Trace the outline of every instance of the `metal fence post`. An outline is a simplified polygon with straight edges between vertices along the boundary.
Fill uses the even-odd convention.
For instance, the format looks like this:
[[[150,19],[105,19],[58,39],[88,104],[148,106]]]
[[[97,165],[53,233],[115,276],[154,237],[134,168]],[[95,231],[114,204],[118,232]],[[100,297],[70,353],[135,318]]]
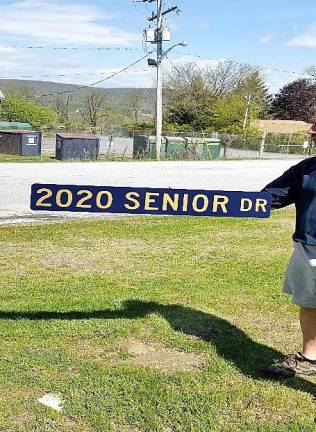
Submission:
[[[264,154],[266,141],[267,133],[266,131],[263,131],[261,141],[259,154],[259,158],[263,158],[263,156]]]

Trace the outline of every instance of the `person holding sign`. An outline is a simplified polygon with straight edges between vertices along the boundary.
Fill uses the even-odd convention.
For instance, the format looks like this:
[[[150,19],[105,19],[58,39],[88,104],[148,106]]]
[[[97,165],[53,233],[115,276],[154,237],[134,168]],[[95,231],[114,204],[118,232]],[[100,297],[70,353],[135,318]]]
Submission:
[[[296,210],[296,228],[292,238],[294,242],[294,250],[287,268],[284,280],[283,292],[292,295],[292,301],[300,307],[300,323],[303,339],[303,347],[301,352],[289,355],[282,361],[274,364],[264,369],[264,373],[270,377],[279,378],[289,378],[298,375],[311,375],[316,374],[316,157],[310,157],[292,167],[281,176],[263,188],[262,191],[272,194],[272,210],[295,204]]]

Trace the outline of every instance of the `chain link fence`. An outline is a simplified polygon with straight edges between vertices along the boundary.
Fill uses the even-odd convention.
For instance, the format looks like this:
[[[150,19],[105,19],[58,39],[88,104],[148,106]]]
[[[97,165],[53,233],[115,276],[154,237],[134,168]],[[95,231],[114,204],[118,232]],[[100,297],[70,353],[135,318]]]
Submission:
[[[289,158],[301,158],[311,154],[314,150],[311,143],[310,143],[308,134],[304,133],[288,133],[284,134],[280,133],[264,133],[240,134],[220,134],[222,150],[221,157],[228,159],[243,158],[241,159],[258,158],[280,159]]]
[[[226,159],[251,159],[260,158],[267,159],[302,158],[316,153],[314,146],[310,143],[307,133],[266,133],[262,132],[241,134],[221,133],[206,134],[189,131],[185,132],[164,131],[162,142],[162,160],[203,160]],[[129,160],[133,159],[154,160],[156,156],[156,149],[154,131],[132,131],[126,128],[107,128],[99,131],[100,141],[100,159],[115,160]],[[53,155],[55,151],[55,131],[43,136],[43,149],[44,153]]]

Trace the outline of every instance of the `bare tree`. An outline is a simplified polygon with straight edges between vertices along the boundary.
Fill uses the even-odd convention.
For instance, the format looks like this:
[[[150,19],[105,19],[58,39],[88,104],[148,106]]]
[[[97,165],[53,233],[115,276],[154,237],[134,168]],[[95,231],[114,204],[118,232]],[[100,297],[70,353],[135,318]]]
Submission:
[[[82,114],[85,120],[89,125],[93,133],[96,133],[98,127],[103,119],[107,118],[109,114],[109,109],[106,98],[105,94],[98,91],[92,91],[85,97],[85,106]]]
[[[195,63],[188,62],[177,66],[174,65],[174,68],[167,72],[164,82],[164,89],[168,99],[172,99],[173,97],[177,97],[186,93],[188,88],[192,86],[194,82],[200,81],[204,81],[204,77],[202,69],[198,67]]]
[[[237,63],[231,60],[229,60],[220,62],[216,65],[202,67],[195,63],[191,62],[176,66],[167,75],[165,87],[169,92],[183,92],[194,83],[199,82],[203,82],[206,88],[216,97],[220,97],[238,90],[251,76],[257,69],[246,64]]]
[[[186,64],[179,65],[167,73],[164,85],[164,90],[167,102],[167,104],[172,104],[180,101],[181,105],[184,104],[194,107],[201,104],[204,100],[208,100],[211,95],[206,82],[204,74],[204,70],[194,63],[184,63]]]
[[[56,100],[56,111],[61,122],[66,125],[69,125],[71,121],[71,105],[73,98],[73,94],[71,93],[69,94],[61,94],[57,95]]]
[[[126,102],[128,107],[132,113],[133,114],[133,118],[136,123],[138,123],[139,119],[139,115],[142,107],[144,103],[144,98],[145,94],[143,89],[139,88],[134,88],[129,90],[126,96]]]
[[[5,92],[7,96],[10,96],[22,98],[32,100],[36,99],[36,90],[30,85],[24,84],[26,85],[18,85],[12,84],[12,85],[2,88],[5,88]]]
[[[246,64],[237,63],[231,60],[219,62],[215,67],[207,66],[204,70],[203,74],[208,88],[212,91],[215,96],[220,97],[238,90],[241,86],[248,78],[255,68],[252,67]]]

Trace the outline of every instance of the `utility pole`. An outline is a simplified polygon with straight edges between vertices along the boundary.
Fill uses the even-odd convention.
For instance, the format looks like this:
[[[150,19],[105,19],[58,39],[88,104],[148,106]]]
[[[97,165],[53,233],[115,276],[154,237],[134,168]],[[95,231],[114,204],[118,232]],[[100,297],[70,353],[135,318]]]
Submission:
[[[177,46],[186,46],[186,42],[181,42],[174,45],[164,52],[163,49],[163,42],[170,42],[171,38],[170,29],[164,25],[164,17],[171,12],[181,13],[177,6],[170,6],[167,10],[163,10],[164,2],[163,0],[137,0],[143,3],[152,3],[156,2],[157,9],[155,15],[154,11],[148,19],[149,23],[156,21],[155,30],[150,27],[144,31],[146,43],[157,44],[157,60],[148,59],[148,65],[153,66],[157,68],[156,100],[156,159],[161,160],[161,147],[162,141],[163,105],[162,101],[163,95],[163,83],[162,64],[165,57],[171,50]]]
[[[157,24],[156,29],[157,51],[157,76],[156,99],[156,159],[159,161],[161,157],[162,131],[162,124],[163,118],[162,107],[163,109],[162,100],[163,95],[162,93],[163,89],[162,74],[162,65],[163,47],[162,38],[163,40],[162,29],[162,0],[157,0]]]
[[[245,113],[243,125],[243,132],[245,131],[248,119],[248,117],[250,105],[252,101],[252,96],[250,95],[246,96],[245,98],[247,102],[246,112]]]

